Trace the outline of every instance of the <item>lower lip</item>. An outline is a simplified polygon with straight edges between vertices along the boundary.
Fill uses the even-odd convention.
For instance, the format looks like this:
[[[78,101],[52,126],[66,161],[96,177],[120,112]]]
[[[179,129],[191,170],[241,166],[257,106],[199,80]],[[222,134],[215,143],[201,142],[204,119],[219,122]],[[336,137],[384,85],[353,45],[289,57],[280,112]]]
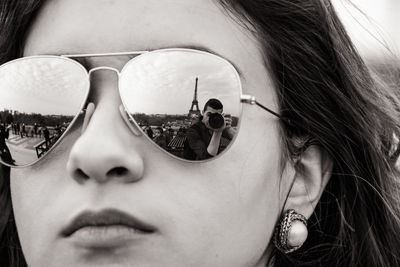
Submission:
[[[104,248],[119,247],[129,245],[142,239],[148,237],[150,233],[141,231],[133,228],[121,225],[112,225],[108,226],[90,226],[84,227],[80,229],[75,232],[69,237],[75,245],[80,247],[93,248]]]

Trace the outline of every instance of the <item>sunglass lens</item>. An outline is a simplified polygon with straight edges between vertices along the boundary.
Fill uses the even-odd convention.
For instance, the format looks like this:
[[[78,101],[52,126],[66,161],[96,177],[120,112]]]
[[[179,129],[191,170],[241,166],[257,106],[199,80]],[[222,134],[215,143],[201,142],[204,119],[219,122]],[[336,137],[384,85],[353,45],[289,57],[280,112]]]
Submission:
[[[122,100],[127,111],[153,143],[174,156],[191,161],[206,160],[219,154],[231,145],[237,133],[241,108],[240,102],[241,86],[239,77],[232,65],[220,57],[207,53],[182,50],[167,50],[163,51],[151,52],[135,58],[124,67],[120,79],[120,92]],[[216,142],[210,142],[214,134],[219,137]]]
[[[87,94],[89,83],[85,69],[72,60],[59,57],[43,56],[45,57],[30,57],[18,59],[0,66],[0,113],[1,117],[0,134],[0,154],[2,162],[14,166],[22,166],[32,164],[45,155],[64,133],[80,110]]]

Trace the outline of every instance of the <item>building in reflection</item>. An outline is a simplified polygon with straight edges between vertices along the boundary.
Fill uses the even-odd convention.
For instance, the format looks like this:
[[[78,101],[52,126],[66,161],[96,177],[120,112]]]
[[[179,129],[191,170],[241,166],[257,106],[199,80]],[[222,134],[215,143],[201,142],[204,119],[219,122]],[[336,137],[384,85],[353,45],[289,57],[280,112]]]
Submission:
[[[198,90],[198,77],[196,77],[195,82],[195,86],[194,95],[191,106],[189,110],[188,117],[195,120],[199,118],[201,114],[201,112],[199,108],[198,101],[197,88]]]

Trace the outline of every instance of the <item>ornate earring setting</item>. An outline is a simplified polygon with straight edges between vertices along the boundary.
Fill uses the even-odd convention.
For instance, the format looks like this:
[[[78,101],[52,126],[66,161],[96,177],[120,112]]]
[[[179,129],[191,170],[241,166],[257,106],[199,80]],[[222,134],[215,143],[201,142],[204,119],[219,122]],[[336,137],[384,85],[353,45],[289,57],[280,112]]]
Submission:
[[[274,240],[275,246],[281,251],[286,254],[294,251],[301,247],[306,240],[308,235],[307,224],[307,219],[302,215],[296,212],[292,209],[286,211],[283,215],[281,219],[278,223],[276,228]]]

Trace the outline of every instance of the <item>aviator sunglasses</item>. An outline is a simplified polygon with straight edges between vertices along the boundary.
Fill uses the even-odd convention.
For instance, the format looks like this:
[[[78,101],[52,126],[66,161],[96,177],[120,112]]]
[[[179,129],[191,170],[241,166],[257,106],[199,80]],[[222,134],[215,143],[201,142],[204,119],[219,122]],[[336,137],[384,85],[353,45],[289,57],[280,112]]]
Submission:
[[[1,163],[10,167],[26,167],[36,163],[48,155],[69,131],[80,116],[84,113],[90,89],[90,75],[98,70],[114,71],[119,75],[118,88],[123,107],[121,114],[133,134],[146,136],[151,143],[175,158],[190,162],[195,162],[213,159],[227,151],[234,141],[239,130],[243,104],[257,105],[282,120],[287,121],[278,114],[257,102],[255,96],[243,94],[239,73],[229,61],[215,54],[195,49],[174,48],[149,51],[115,53],[50,56],[32,56],[15,59],[0,66],[0,113],[2,120],[0,127],[0,151]],[[111,67],[103,66],[87,69],[78,61],[81,57],[127,56],[132,57],[124,66],[121,71]],[[207,146],[214,131],[222,132],[216,156],[208,159],[198,158],[191,144],[201,141]],[[214,102],[221,104],[217,109],[211,108],[211,112],[203,112],[204,104]],[[193,141],[193,125],[198,125],[199,136]]]

